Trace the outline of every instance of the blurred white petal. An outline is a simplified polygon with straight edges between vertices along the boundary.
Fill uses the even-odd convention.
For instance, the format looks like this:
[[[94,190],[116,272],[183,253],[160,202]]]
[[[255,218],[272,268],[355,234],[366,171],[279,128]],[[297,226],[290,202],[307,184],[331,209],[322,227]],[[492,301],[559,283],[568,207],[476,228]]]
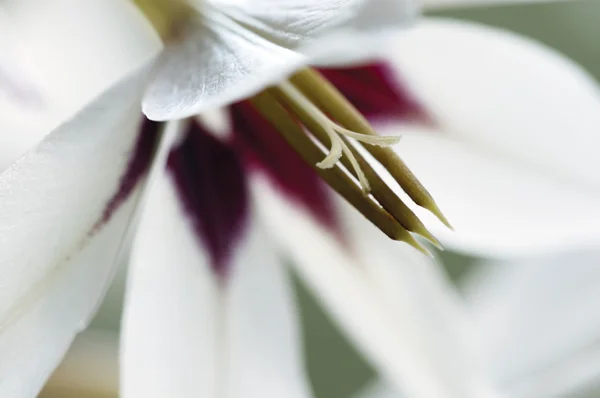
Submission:
[[[595,82],[578,66],[546,47],[510,33],[473,24],[438,20],[429,20],[396,39],[390,59],[406,83],[438,122],[438,130],[421,133],[430,137],[408,137],[396,147],[436,199],[457,230],[454,234],[433,223],[434,232],[450,247],[484,254],[507,255],[588,244],[600,238],[600,175],[596,171],[600,166],[596,150],[600,145],[600,92]],[[394,132],[408,134],[412,131],[398,129]]]
[[[596,82],[580,67],[555,51],[536,42],[502,30],[464,22],[431,19],[423,21],[404,35],[399,35],[392,44],[394,51],[389,58],[414,93],[437,120],[443,133],[467,141],[505,156],[508,161],[546,171],[557,177],[563,176],[592,188],[600,189],[600,159],[595,151],[600,145],[600,91]]]
[[[134,249],[128,284],[123,334],[122,361],[122,392],[124,397],[207,397],[226,396],[234,398],[251,397],[289,397],[298,398],[310,396],[304,378],[294,304],[287,276],[260,228],[250,219],[248,229],[234,252],[228,276],[222,279],[213,272],[207,252],[201,246],[176,192],[171,179],[164,175],[153,183]]]
[[[144,97],[143,106],[144,112],[150,119],[157,120],[177,119],[195,115],[205,110],[219,107],[244,98],[263,88],[272,82],[282,79],[305,62],[301,55],[271,42],[241,26],[226,16],[215,13],[214,20],[207,24],[200,20],[190,22],[186,29],[181,32],[182,37],[167,46],[158,62],[155,78],[151,81]]]
[[[143,108],[147,116],[154,120],[163,120],[183,118],[246,98],[266,87],[284,79],[295,70],[328,53],[340,43],[342,37],[350,41],[352,36],[365,37],[412,18],[416,2],[372,0],[344,0],[276,1],[270,0],[252,1],[226,0],[213,3],[199,2],[197,16],[191,18],[186,25],[181,27],[175,40],[170,41],[157,67],[157,75],[146,93]],[[352,51],[352,59],[359,50],[369,55],[374,47],[357,46]]]
[[[400,29],[414,20],[419,11],[420,1],[414,0],[401,0],[397,1],[379,0],[312,0],[308,1],[296,0],[289,1],[257,0],[226,0],[222,3],[233,3],[233,14],[246,24],[275,42],[309,56],[311,64],[337,64],[356,61],[380,53],[381,34],[387,31]]]
[[[579,185],[555,178],[534,168],[525,167],[490,150],[432,133],[432,136],[405,136],[396,149],[434,197],[456,230],[450,231],[421,209],[417,209],[418,213],[444,244],[451,248],[484,255],[506,256],[583,246],[600,240],[600,194],[587,190]]]
[[[121,179],[137,140],[140,91],[145,82],[146,70],[141,71],[121,82],[80,112],[75,118],[52,133],[38,146],[0,175],[0,277],[3,287],[0,293],[0,396],[21,397],[34,396],[67,349],[76,333],[86,326],[107,286],[132,214],[136,206],[139,188],[134,190],[109,218],[105,219],[108,204],[119,190]]]
[[[390,246],[373,243],[369,237],[381,232],[370,230],[365,220],[358,226],[364,234],[359,237],[367,240],[357,245],[352,238],[349,246],[344,246],[327,230],[298,208],[294,208],[270,188],[268,183],[257,177],[254,186],[263,216],[286,251],[290,255],[300,274],[348,336],[382,374],[402,387],[409,396],[440,397],[481,397],[486,388],[486,381],[479,378],[474,369],[469,353],[461,349],[460,333],[465,325],[462,318],[452,303],[455,298],[446,282],[440,279],[439,270],[426,258],[400,242],[388,242]],[[453,357],[454,350],[464,358]],[[463,377],[466,371],[470,377]]]
[[[465,289],[471,312],[482,340],[485,357],[499,384],[516,396],[554,396],[568,392],[598,378],[600,374],[600,348],[597,341],[600,336],[600,318],[597,309],[600,304],[600,251],[593,249],[587,251],[569,252],[562,254],[508,262],[482,262],[473,276],[466,281]]]
[[[157,54],[162,46],[147,21],[130,1],[116,0],[89,0],[83,1],[61,0],[7,0],[5,9],[14,29],[15,47],[23,63],[23,71],[41,93],[44,106],[60,111],[63,116],[69,116],[110,86]]]

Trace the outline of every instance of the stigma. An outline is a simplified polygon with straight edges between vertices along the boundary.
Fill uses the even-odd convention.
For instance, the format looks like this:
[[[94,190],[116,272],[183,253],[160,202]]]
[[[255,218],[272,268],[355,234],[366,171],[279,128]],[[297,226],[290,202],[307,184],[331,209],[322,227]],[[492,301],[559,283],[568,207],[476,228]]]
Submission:
[[[388,172],[407,195],[415,204],[428,210],[447,226],[451,226],[431,196],[406,165],[390,147],[399,142],[400,137],[379,136],[364,116],[326,79],[314,69],[306,68],[291,76],[288,80],[262,91],[250,99],[251,103],[262,116],[271,123],[282,136],[319,175],[324,181],[385,234],[392,239],[406,242],[425,254],[431,255],[412,235],[420,235],[438,247],[439,243],[413,212],[373,168],[372,160],[376,161]]]

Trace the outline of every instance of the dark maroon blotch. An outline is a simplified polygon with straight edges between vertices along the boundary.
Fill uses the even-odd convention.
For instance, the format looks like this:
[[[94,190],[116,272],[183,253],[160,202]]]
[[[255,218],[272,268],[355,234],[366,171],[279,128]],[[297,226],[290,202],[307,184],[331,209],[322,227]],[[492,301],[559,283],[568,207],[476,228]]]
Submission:
[[[109,201],[105,208],[101,219],[94,228],[96,229],[108,221],[114,213],[125,201],[133,191],[136,186],[146,174],[152,163],[159,139],[162,123],[148,120],[144,117],[134,149],[131,153],[129,162],[123,175],[120,180],[119,186],[117,191]]]
[[[293,149],[281,136],[279,132],[246,100],[229,106],[229,111],[234,131],[234,138],[249,164],[266,174],[279,189],[292,200],[303,206],[319,221],[326,226],[338,232],[338,222],[330,193],[316,173]]]
[[[373,122],[384,121],[391,121],[395,122],[402,121],[432,124],[434,120],[426,109],[412,94],[406,85],[402,83],[401,78],[384,63],[377,63],[344,68],[322,68],[318,70],[365,116]]]
[[[210,256],[213,269],[219,276],[225,276],[234,250],[243,233],[247,221],[248,205],[248,195],[247,182],[242,165],[234,149],[216,138],[197,122],[190,122],[184,139],[169,155],[167,165],[174,179],[178,194],[198,239]]]

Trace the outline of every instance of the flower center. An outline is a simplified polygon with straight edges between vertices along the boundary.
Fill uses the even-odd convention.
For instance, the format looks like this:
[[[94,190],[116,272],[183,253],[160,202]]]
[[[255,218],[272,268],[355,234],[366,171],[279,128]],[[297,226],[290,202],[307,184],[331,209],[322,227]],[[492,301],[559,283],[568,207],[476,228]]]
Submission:
[[[133,0],[140,10],[144,13],[146,17],[161,37],[165,40],[173,36],[176,32],[178,27],[185,23],[188,18],[195,13],[195,12],[186,0]]]
[[[390,238],[407,242],[421,251],[427,252],[413,237],[410,232],[417,233],[435,244],[439,244],[418,218],[373,168],[360,148],[364,149],[387,170],[413,202],[430,211],[449,227],[448,222],[431,196],[405,164],[390,147],[398,142],[400,138],[379,136],[364,117],[355,109],[337,89],[318,72],[312,69],[304,69],[293,75],[289,80],[267,89],[250,99],[253,105],[282,135],[288,142],[317,172],[321,178]]]

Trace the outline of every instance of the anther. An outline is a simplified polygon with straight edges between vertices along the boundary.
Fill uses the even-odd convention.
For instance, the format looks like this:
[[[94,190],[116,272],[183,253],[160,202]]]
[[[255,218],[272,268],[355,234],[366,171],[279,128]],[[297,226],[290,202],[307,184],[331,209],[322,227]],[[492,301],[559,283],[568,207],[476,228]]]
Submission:
[[[425,248],[412,236],[408,230],[393,217],[372,198],[364,194],[348,174],[338,166],[327,169],[320,168],[316,164],[323,155],[323,151],[304,131],[302,127],[294,120],[273,91],[267,90],[250,99],[251,103],[268,121],[274,125],[284,138],[320,176],[331,187],[391,239],[405,242],[426,255],[431,256],[430,252]]]
[[[376,136],[377,134],[368,122],[336,88],[319,73],[312,69],[303,69],[291,77],[290,81],[317,106],[332,117],[338,123],[344,127],[359,134]],[[364,147],[390,174],[411,199],[418,205],[432,212],[439,220],[452,229],[451,225],[431,196],[406,165],[392,149],[385,147],[369,145]]]
[[[399,137],[385,137],[366,135],[357,133],[343,127],[334,122],[326,115],[314,104],[297,88],[289,82],[284,82],[279,85],[271,89],[274,93],[285,105],[289,107],[302,123],[311,131],[316,130],[323,136],[327,136],[329,142],[331,146],[329,153],[322,161],[316,163],[319,168],[332,168],[342,156],[348,160],[353,170],[359,181],[364,193],[368,193],[370,189],[368,181],[361,169],[352,152],[342,138],[343,136],[347,136],[361,142],[382,147],[386,147],[395,144],[399,141]],[[326,140],[321,140],[323,145],[327,145]]]

